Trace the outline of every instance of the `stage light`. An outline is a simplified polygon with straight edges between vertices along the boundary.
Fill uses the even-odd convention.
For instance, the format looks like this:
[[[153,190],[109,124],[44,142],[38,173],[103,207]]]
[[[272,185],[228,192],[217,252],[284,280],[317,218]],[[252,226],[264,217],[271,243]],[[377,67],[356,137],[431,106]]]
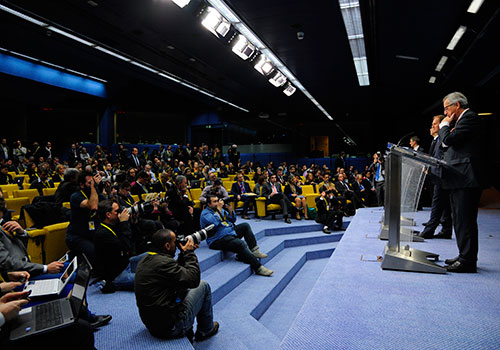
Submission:
[[[218,37],[219,35],[223,37],[228,33],[231,25],[215,8],[211,7],[207,7],[204,17],[202,21],[202,25],[216,36]]]
[[[287,86],[283,91],[285,95],[290,96],[296,91],[296,88],[291,84],[289,82]]]
[[[254,54],[255,50],[255,46],[248,41],[244,36],[240,34],[237,38],[232,50],[234,53],[244,60],[248,59],[248,58]]]
[[[436,77],[435,76],[431,76],[429,80],[429,83],[434,84],[436,80]]]
[[[173,0],[171,1],[175,3],[175,4],[181,8],[183,8],[190,3],[190,0]]]
[[[270,59],[269,61],[266,56],[262,54],[261,54],[258,59],[257,63],[253,67],[260,73],[265,76],[266,76],[270,73],[273,68],[273,64],[272,66]]]
[[[467,12],[472,13],[477,13],[484,1],[485,0],[473,0],[470,5],[467,11]]]
[[[270,80],[269,78],[269,82],[275,86],[278,87],[282,86],[286,83],[287,79],[286,78],[281,72],[277,71],[276,72]]]

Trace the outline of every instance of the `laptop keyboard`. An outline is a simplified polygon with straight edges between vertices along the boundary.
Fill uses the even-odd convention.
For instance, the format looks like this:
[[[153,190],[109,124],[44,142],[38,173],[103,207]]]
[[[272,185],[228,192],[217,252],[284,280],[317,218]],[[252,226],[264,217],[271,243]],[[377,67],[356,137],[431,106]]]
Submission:
[[[58,325],[63,323],[63,319],[62,314],[61,305],[59,302],[53,303],[44,303],[36,306],[36,329],[39,330],[48,328],[53,326]]]
[[[52,280],[37,280],[35,285],[31,286],[31,288],[38,294],[45,294],[52,293],[54,290],[54,281]]]

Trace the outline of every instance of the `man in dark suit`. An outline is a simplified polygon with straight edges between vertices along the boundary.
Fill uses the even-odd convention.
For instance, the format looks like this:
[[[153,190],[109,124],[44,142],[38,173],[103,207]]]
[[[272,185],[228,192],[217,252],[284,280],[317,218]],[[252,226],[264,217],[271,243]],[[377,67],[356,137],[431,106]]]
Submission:
[[[271,174],[269,182],[264,184],[263,189],[262,195],[266,198],[266,204],[280,204],[283,212],[284,221],[289,224],[292,223],[288,217],[288,212],[293,210],[293,207],[289,199],[285,196],[283,192],[280,184],[277,180],[276,174]]]
[[[142,168],[143,164],[141,157],[139,155],[138,149],[133,147],[131,155],[129,159],[129,167],[133,168],[140,169]]]
[[[152,192],[152,188],[150,182],[150,175],[146,171],[142,170],[138,173],[137,179],[133,186],[131,188],[131,194],[134,195],[138,195],[140,199],[143,194],[146,194]]]
[[[432,202],[431,213],[429,221],[425,224],[426,228],[420,233],[420,237],[427,238],[440,238],[451,239],[452,233],[452,225],[451,210],[449,198],[449,191],[442,188],[441,181],[441,168],[435,167],[430,167],[428,173],[430,181],[432,185]],[[430,147],[430,155],[435,158],[442,159],[443,157],[442,141],[439,135],[439,124],[444,119],[444,115],[440,115],[433,117],[430,133],[434,138]],[[434,232],[441,221],[442,226],[442,230],[439,234],[434,236]]]
[[[444,159],[448,165],[442,169],[442,187],[450,190],[450,200],[452,211],[453,224],[457,240],[459,255],[455,258],[446,260],[447,270],[451,272],[464,272],[475,273],[476,269],[478,249],[478,229],[477,222],[478,206],[483,188],[486,184],[486,173],[483,168],[484,164],[482,158],[484,134],[481,120],[476,113],[469,109],[467,98],[459,92],[455,92],[446,96],[443,100],[444,112],[446,116],[440,124],[439,136],[442,140],[442,144],[447,148],[444,155]]]
[[[252,192],[248,183],[244,181],[244,177],[242,173],[237,174],[237,182],[233,182],[231,189],[230,194],[234,196],[235,208],[238,201],[244,201],[242,216],[243,219],[251,219],[248,215],[248,210],[249,206],[252,201],[255,203],[255,197]]]

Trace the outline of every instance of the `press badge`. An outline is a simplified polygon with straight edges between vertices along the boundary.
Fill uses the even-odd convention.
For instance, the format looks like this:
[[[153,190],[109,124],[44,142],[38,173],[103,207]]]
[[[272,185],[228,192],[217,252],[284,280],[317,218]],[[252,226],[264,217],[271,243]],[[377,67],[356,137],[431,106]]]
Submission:
[[[91,231],[95,230],[95,225],[94,221],[90,221],[88,222],[89,230]]]

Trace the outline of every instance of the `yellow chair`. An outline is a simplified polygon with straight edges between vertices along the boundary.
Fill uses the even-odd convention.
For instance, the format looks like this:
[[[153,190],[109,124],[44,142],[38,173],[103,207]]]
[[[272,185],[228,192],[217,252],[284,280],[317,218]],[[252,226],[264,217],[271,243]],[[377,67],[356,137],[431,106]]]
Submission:
[[[65,240],[66,236],[66,232],[69,222],[60,223],[46,226],[43,229],[47,231],[43,246],[44,246],[45,256],[45,261],[49,263],[57,260],[63,256],[68,250]]]
[[[313,185],[303,185],[302,188],[302,195],[306,196],[307,206],[311,208],[316,208],[316,203],[315,199],[319,196],[319,194],[314,192],[314,188]]]
[[[232,182],[234,182],[237,175],[233,174],[234,175],[228,175],[228,180]]]
[[[31,182],[28,180],[30,180],[30,176],[28,175],[23,175],[24,177],[24,181],[22,182],[27,183]]]
[[[45,196],[54,195],[57,189],[57,188],[53,187],[55,188],[43,188],[43,195]]]
[[[40,264],[44,264],[47,262],[44,258],[45,253],[44,250],[44,241],[48,230],[42,229],[35,229],[33,230],[26,230],[29,236],[27,246],[27,252],[31,262]]]
[[[6,185],[0,185],[0,189],[1,187],[3,194],[4,192],[4,198],[14,198],[13,192],[19,190],[19,186],[16,184],[10,184]]]
[[[275,214],[281,212],[281,206],[278,204],[266,204],[266,198],[262,196],[262,188],[261,186],[259,195],[258,196],[255,201],[256,203],[256,208],[257,216],[260,217],[265,217],[269,215],[272,215],[272,219],[275,219]]]
[[[135,202],[139,202],[139,200],[140,200],[138,195],[131,195],[133,199]]]
[[[31,204],[30,203],[30,199],[27,197],[19,197],[17,198],[7,198],[5,199],[6,207],[9,209],[14,211],[12,214],[12,218],[14,221],[18,221],[21,213],[21,208],[25,205]]]
[[[30,189],[31,185],[30,183],[25,182],[24,181],[22,185],[24,190],[29,189]]]
[[[11,175],[11,176],[14,180],[18,175],[17,173],[16,175],[16,172],[9,171],[8,174]]]
[[[24,197],[28,197],[30,199],[30,203],[32,203],[33,199],[38,196],[39,196],[39,193],[37,189],[23,189],[25,190],[20,190],[14,191],[14,198]]]
[[[202,189],[200,188],[191,188],[188,192],[188,196],[192,202],[193,201],[195,203],[194,206],[196,208],[201,208],[201,203],[199,199],[201,195],[202,191]]]
[[[62,206],[66,208],[71,209],[71,207],[70,202],[64,202],[63,201]]]
[[[60,184],[60,182],[54,182],[54,187],[57,189]]]
[[[223,187],[229,192],[231,191],[232,185],[235,182],[232,180],[225,180],[227,181],[223,181]]]

